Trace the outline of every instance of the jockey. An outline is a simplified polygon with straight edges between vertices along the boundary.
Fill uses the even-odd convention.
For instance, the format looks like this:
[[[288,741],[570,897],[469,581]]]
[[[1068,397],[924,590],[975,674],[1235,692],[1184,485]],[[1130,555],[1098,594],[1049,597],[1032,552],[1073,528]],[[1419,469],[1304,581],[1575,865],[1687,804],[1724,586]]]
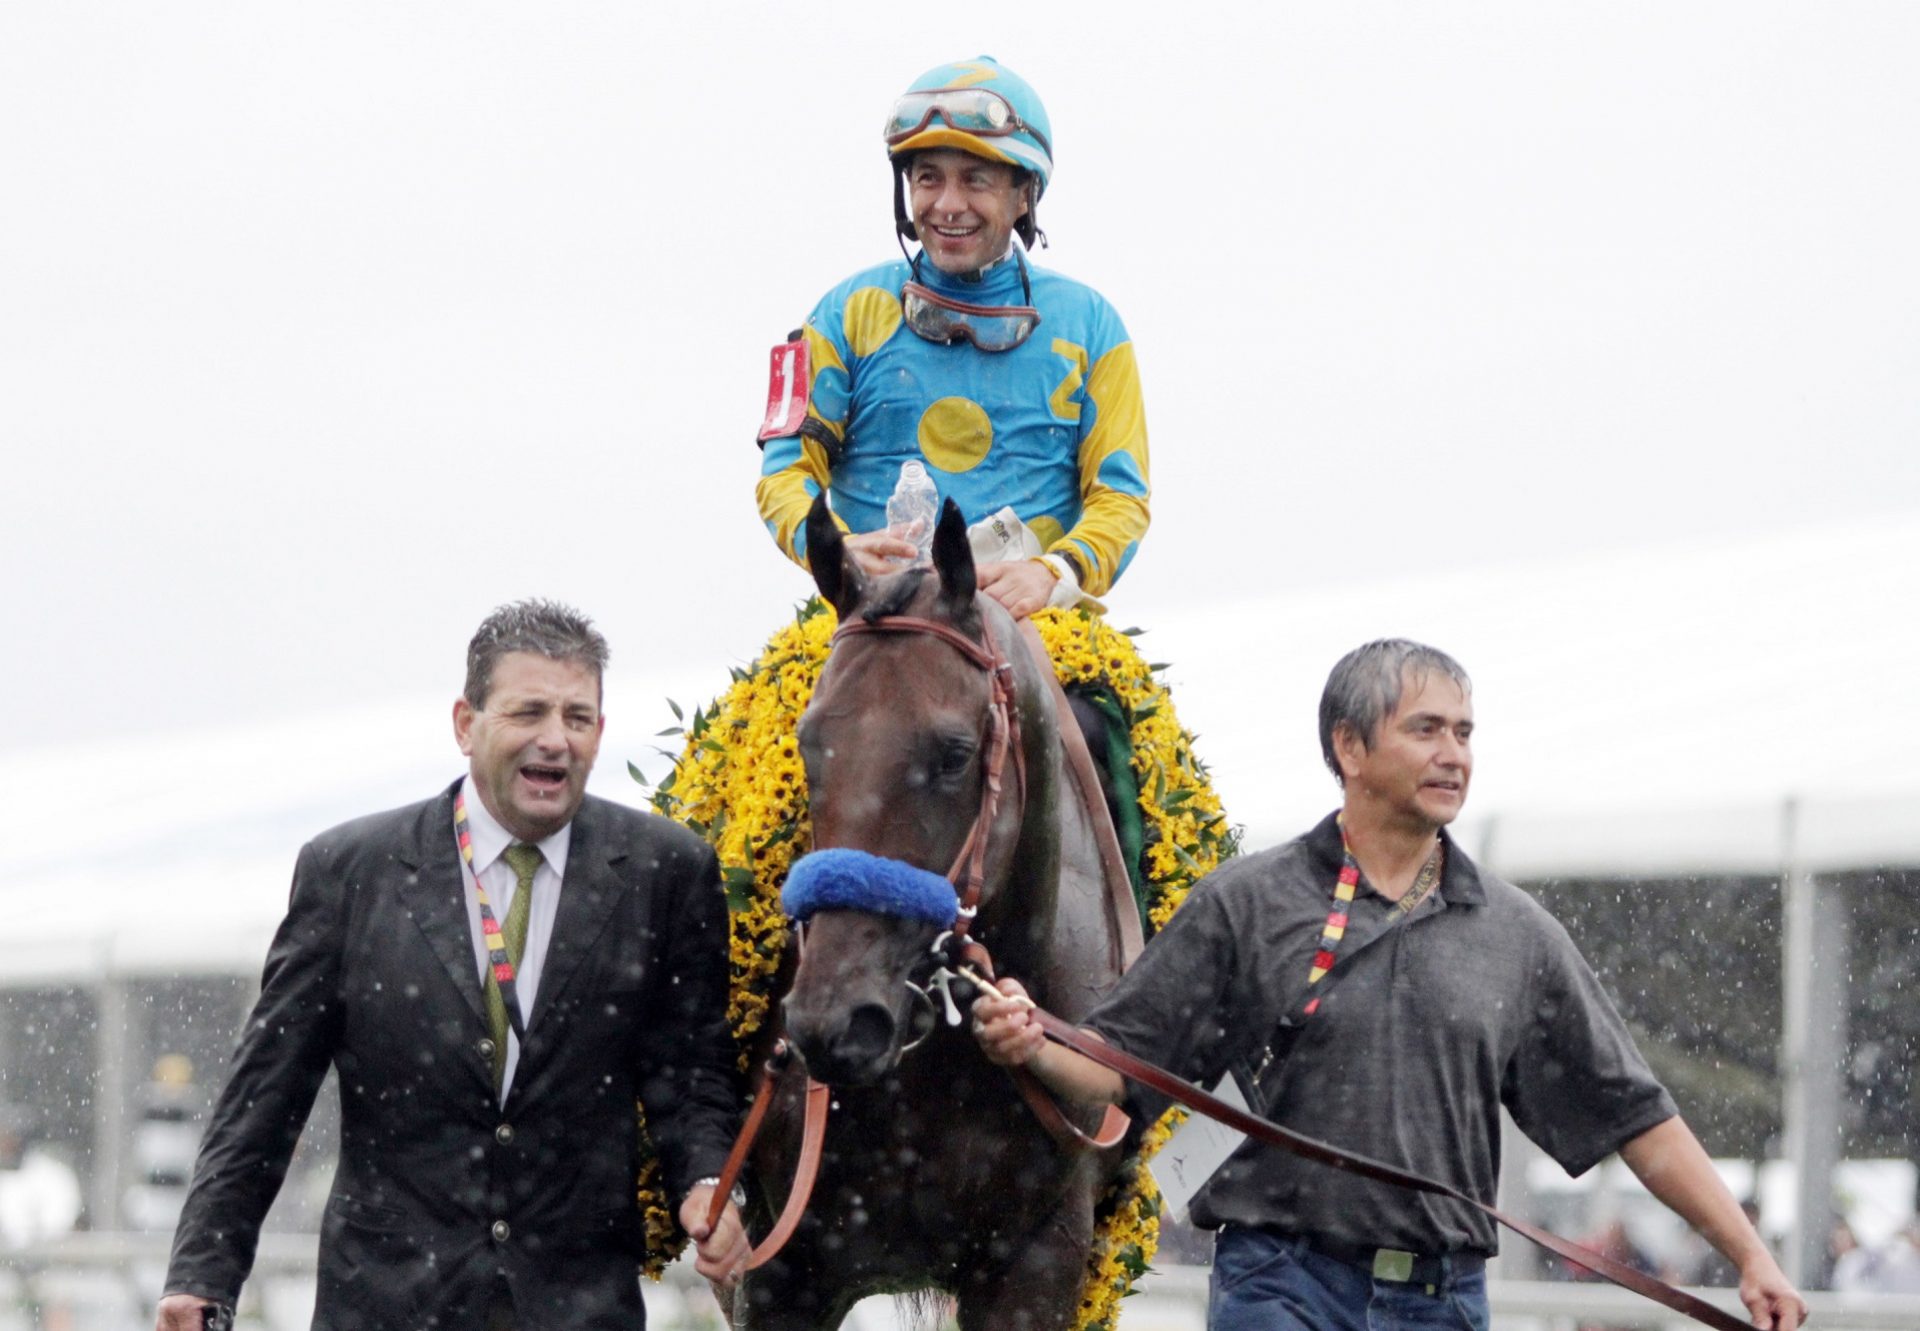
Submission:
[[[884,572],[915,547],[886,529],[885,506],[905,462],[918,459],[971,525],[981,588],[1017,615],[1105,594],[1128,565],[1149,523],[1147,433],[1132,345],[1116,311],[1088,286],[1030,264],[1025,255],[1040,232],[1035,211],[1052,175],[1051,127],[1040,100],[1022,78],[984,56],[937,67],[914,82],[888,115],[885,135],[894,175],[895,224],[904,255],[907,240],[919,240],[919,252],[856,274],[829,292],[786,346],[776,348],[757,501],[768,530],[791,559],[806,565],[805,516],[814,497],[826,490],[850,551],[868,573]]]

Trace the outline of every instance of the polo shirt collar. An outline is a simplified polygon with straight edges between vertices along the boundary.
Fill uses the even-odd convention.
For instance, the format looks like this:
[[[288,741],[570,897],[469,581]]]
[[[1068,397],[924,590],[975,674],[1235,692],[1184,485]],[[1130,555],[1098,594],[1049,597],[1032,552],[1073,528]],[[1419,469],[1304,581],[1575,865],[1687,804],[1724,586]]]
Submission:
[[[1438,835],[1446,848],[1439,890],[1440,896],[1451,905],[1483,905],[1487,898],[1477,867],[1443,827]],[[1337,876],[1344,861],[1337,811],[1325,818],[1302,838],[1317,866],[1323,869],[1329,883]]]

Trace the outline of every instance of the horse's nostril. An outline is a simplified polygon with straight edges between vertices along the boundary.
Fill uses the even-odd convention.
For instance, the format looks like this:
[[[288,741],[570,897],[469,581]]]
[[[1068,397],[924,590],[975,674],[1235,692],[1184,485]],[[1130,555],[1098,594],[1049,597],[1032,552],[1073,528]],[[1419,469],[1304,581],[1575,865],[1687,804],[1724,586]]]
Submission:
[[[883,1059],[892,1047],[897,1025],[892,1013],[879,1003],[869,1003],[857,1006],[848,1018],[846,1028],[838,1040],[834,1041],[834,1053],[845,1065],[854,1066]]]
[[[896,1056],[897,1020],[889,1008],[879,1002],[856,1005],[843,1021],[796,1002],[792,995],[785,1002],[787,1034],[793,1039],[810,1077],[832,1085],[847,1086],[868,1084],[887,1070]]]

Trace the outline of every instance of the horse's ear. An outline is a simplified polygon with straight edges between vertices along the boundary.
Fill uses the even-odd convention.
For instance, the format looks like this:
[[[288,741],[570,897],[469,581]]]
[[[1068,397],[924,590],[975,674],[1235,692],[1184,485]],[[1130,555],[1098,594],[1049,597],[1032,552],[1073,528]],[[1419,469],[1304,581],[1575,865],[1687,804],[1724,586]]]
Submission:
[[[822,597],[844,618],[863,592],[865,580],[852,556],[848,553],[840,529],[833,519],[824,494],[815,497],[805,523],[809,566]]]
[[[954,616],[959,617],[972,609],[978,586],[977,576],[964,520],[956,504],[950,498],[945,500],[932,542],[932,559],[940,580],[942,605]]]

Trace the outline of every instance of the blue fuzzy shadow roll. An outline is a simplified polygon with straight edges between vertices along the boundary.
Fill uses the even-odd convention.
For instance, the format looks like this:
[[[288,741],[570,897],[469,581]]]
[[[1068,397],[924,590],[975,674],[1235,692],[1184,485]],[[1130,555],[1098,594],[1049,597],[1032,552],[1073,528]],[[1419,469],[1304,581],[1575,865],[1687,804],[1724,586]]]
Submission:
[[[794,862],[782,889],[782,907],[788,916],[801,922],[822,909],[851,909],[923,921],[937,928],[950,928],[956,919],[958,900],[954,887],[945,877],[900,861],[853,849],[837,848],[813,851]]]

